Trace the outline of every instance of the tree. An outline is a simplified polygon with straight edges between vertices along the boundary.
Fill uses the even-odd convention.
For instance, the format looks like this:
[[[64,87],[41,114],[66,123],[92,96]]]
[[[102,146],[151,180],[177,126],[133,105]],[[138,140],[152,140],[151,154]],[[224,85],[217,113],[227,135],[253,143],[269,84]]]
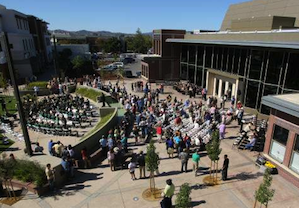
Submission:
[[[132,51],[138,53],[147,53],[147,52],[152,46],[152,40],[151,36],[142,34],[142,33],[139,27],[136,32],[135,36],[131,37],[127,37],[126,36],[125,41],[127,45],[127,50]]]
[[[95,44],[98,51],[103,51],[105,47],[106,41],[105,39],[99,37],[95,40]]]
[[[58,63],[60,74],[60,76],[64,77],[67,71],[71,68],[71,64],[70,57],[72,56],[72,52],[71,49],[67,48],[64,49],[60,52],[58,54]]]
[[[6,88],[7,86],[7,79],[5,79],[2,72],[0,72],[0,88]]]
[[[266,207],[268,207],[269,200],[270,201],[271,201],[274,195],[275,191],[274,189],[270,189],[272,183],[272,179],[273,179],[270,172],[270,169],[266,169],[266,171],[265,171],[262,184],[261,183],[258,189],[255,193],[255,201],[254,208],[256,207],[257,202],[258,202]]]
[[[80,57],[82,56],[77,56],[75,57],[74,57],[72,61],[73,67],[75,70],[76,68],[76,73],[79,74],[81,74],[85,61],[84,58]]]
[[[120,52],[121,48],[121,42],[118,38],[114,37],[110,38],[105,42],[104,47],[104,51],[107,53],[116,53]]]
[[[191,192],[191,188],[188,183],[184,183],[180,188],[180,190],[177,196],[175,203],[176,203],[175,207],[180,208],[186,208],[190,207],[191,198],[190,197]]]
[[[159,163],[159,156],[156,152],[156,148],[152,139],[147,147],[147,153],[145,159],[147,169],[150,173],[150,188],[151,192],[153,192],[155,191],[155,187],[154,172],[158,169]]]
[[[210,179],[212,180],[213,184],[216,184],[217,182],[218,162],[219,160],[219,155],[220,155],[222,150],[220,147],[219,131],[217,130],[212,133],[212,138],[209,144],[206,145],[206,148],[208,156],[211,161],[210,168]]]

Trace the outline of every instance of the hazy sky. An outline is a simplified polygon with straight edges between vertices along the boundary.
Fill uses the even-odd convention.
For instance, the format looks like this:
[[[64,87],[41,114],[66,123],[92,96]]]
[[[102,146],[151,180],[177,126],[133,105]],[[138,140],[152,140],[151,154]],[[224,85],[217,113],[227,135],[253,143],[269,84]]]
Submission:
[[[26,14],[30,14],[41,18],[50,23],[49,28],[52,29],[78,30],[91,30],[95,31],[104,30],[116,32],[134,33],[138,27],[144,32],[149,32],[155,29],[184,29],[188,30],[201,29],[219,29],[221,25],[224,16],[230,4],[242,2],[247,0],[0,0],[0,3],[10,9],[14,9]]]

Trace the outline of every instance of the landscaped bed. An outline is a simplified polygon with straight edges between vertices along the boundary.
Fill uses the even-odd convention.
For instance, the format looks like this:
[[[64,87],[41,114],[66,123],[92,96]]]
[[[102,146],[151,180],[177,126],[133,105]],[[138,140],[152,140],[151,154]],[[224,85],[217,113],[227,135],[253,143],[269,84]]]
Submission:
[[[40,88],[41,89],[47,89],[48,82],[44,81],[38,81],[36,82],[32,82],[28,84],[25,88],[27,90],[33,90],[33,89],[35,86]]]
[[[102,92],[101,91],[90,88],[80,87],[79,86],[76,90],[76,93],[82,96],[90,99],[94,101],[94,102],[98,102],[97,98],[101,96],[102,96]],[[117,101],[113,99],[110,95],[107,95],[106,98],[106,103],[110,104],[115,103],[117,103]]]
[[[6,104],[6,109],[7,109],[9,113],[13,114],[17,112],[16,105],[16,101],[15,97],[11,96],[5,96],[1,95],[0,98],[0,100],[4,99]],[[1,116],[5,114],[4,113],[2,107],[0,107],[0,114]]]

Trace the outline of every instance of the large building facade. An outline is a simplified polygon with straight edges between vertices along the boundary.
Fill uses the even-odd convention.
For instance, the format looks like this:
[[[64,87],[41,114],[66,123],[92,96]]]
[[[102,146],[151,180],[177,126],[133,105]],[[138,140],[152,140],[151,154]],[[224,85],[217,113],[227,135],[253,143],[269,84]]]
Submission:
[[[272,94],[279,94],[299,92],[299,84],[298,80],[299,74],[299,42],[298,17],[290,12],[279,13],[265,9],[264,15],[259,15],[248,17],[248,15],[243,17],[239,16],[234,17],[234,10],[235,6],[231,6],[219,32],[208,32],[186,33],[183,38],[167,38],[164,42],[171,44],[170,48],[176,48],[179,53],[179,72],[176,71],[172,74],[179,74],[179,79],[188,81],[208,89],[208,94],[220,97],[225,94],[236,97],[236,99],[242,101],[246,107],[265,114],[269,114],[270,108],[261,104],[261,97]],[[159,74],[159,70],[165,71],[163,67],[160,69],[156,68],[152,69],[143,75],[149,80],[154,80],[155,77],[151,77],[151,71],[155,71],[155,74]],[[260,2],[261,5],[264,0],[255,0],[254,3]],[[292,2],[287,0],[274,1],[276,2]],[[243,4],[248,4],[248,2],[238,4],[238,7]],[[267,1],[270,6],[274,2]],[[154,52],[157,47],[154,43]],[[298,5],[299,7],[299,1],[296,1]]]
[[[0,4],[0,32],[6,32],[8,37],[9,45],[11,51],[13,62],[14,67],[16,71],[18,78],[30,78],[34,75],[40,73],[45,67],[46,63],[51,62],[51,51],[49,34],[47,28],[47,23],[32,16],[27,16],[27,15],[12,9],[8,9]],[[7,71],[7,66],[5,63],[1,63],[2,71]],[[6,47],[1,40],[1,48],[2,53]]]

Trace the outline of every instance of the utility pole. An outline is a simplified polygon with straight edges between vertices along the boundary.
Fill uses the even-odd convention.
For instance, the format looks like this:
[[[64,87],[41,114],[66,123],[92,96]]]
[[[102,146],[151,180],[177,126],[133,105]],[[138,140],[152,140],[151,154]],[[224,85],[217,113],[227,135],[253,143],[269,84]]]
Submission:
[[[16,79],[14,67],[10,49],[10,45],[8,40],[7,33],[3,31],[1,35],[4,45],[3,49],[4,48],[8,65],[8,67],[12,84],[12,85],[14,89],[14,93],[16,100],[19,114],[21,127],[22,127],[22,130],[26,146],[27,154],[30,156],[34,155],[33,154],[31,146],[31,142],[29,136],[27,128],[27,124],[26,119],[24,113],[23,107],[19,92],[18,85]]]

